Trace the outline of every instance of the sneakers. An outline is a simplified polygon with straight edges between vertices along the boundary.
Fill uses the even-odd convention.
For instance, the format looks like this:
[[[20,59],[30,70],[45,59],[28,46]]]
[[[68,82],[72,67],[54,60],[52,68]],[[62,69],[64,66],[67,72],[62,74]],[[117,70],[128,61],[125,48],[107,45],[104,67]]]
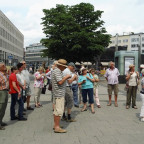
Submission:
[[[10,119],[13,121],[14,120],[18,120],[18,117],[15,117]]]
[[[67,119],[66,122],[76,122],[76,120],[71,118],[72,119]]]
[[[63,118],[60,120],[65,121],[67,120],[67,117],[61,117]]]
[[[79,105],[73,105],[77,108],[79,108]]]
[[[68,132],[64,129],[58,128],[60,129],[55,129],[54,132],[57,133],[64,133]]]
[[[27,110],[33,110],[35,109],[31,107],[27,107]]]
[[[1,126],[7,126],[7,123],[2,122]]]
[[[17,119],[20,121],[27,121],[27,118],[22,117],[22,118]]]
[[[5,130],[5,127],[1,126],[0,125],[0,130]]]

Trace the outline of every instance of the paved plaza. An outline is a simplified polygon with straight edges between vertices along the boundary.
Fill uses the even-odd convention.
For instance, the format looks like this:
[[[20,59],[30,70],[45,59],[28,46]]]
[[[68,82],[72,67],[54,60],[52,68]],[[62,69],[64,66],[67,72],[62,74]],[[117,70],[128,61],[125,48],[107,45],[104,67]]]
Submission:
[[[102,81],[99,87],[99,96],[102,108],[99,109],[95,107],[96,114],[91,114],[90,108],[87,112],[80,112],[81,108],[73,108],[72,112],[72,116],[77,120],[77,122],[71,123],[65,122],[61,122],[61,124],[68,132],[64,134],[57,134],[53,132],[53,117],[51,99],[51,95],[49,91],[44,95],[41,95],[41,101],[44,107],[40,108],[37,108],[33,111],[26,111],[28,120],[26,121],[10,121],[10,115],[9,117],[10,107],[10,97],[8,104],[5,117],[3,121],[8,123],[8,125],[4,131],[0,131],[0,144],[130,144],[143,143],[144,131],[144,123],[140,122],[139,117],[141,102],[138,93],[137,103],[138,109],[136,110],[131,108],[127,110],[125,107],[126,95],[123,89],[124,85],[120,85],[120,92],[118,98],[118,103],[119,107],[115,107],[113,103],[110,107],[107,106],[108,98],[107,94],[106,81]],[[34,107],[34,97],[32,94],[31,102],[32,106]]]

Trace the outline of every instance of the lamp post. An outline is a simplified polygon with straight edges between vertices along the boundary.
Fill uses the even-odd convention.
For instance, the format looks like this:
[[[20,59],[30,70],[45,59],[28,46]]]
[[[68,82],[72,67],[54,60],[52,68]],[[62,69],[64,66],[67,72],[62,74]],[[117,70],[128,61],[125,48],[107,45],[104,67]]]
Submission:
[[[140,70],[141,60],[141,34],[139,34],[139,38],[140,40],[139,40],[138,53],[138,66],[139,72],[140,74]]]
[[[115,48],[116,46],[115,51],[118,51],[118,33],[116,33],[116,43]]]

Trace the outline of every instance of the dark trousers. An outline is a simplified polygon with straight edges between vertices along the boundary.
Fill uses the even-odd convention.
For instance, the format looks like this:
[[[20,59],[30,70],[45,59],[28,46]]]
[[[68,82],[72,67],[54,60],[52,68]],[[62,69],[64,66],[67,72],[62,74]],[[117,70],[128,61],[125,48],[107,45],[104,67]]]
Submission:
[[[21,96],[18,100],[18,93],[14,93],[16,94],[11,94],[11,102],[10,113],[11,119],[14,119],[15,117],[15,106],[17,101],[19,105],[18,111],[18,115],[20,119],[21,117],[22,119],[23,115],[24,104]]]
[[[73,84],[72,87],[73,95],[74,105],[78,105],[78,84]]]
[[[132,100],[132,107],[136,106],[136,100],[137,90],[137,86],[129,86],[127,93],[127,98],[126,105],[129,106],[131,105],[131,98]]]
[[[87,94],[89,98],[89,104],[93,104],[94,103],[93,92],[93,88],[88,88],[90,89],[82,89],[82,90],[83,103],[85,103],[87,102]]]
[[[6,106],[7,108],[8,98],[8,92],[6,91],[0,91],[0,125],[1,127],[2,120],[5,114]]]

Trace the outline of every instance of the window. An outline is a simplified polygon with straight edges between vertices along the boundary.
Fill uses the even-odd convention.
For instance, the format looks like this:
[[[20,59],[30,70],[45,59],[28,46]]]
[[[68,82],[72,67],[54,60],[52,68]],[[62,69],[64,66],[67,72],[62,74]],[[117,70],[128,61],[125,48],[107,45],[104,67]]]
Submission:
[[[144,41],[144,37],[142,37],[142,41]]]
[[[144,44],[142,44],[142,47],[144,47]]]
[[[128,39],[124,39],[123,42],[124,43],[128,42]]]
[[[132,37],[131,42],[138,42],[139,40],[139,38],[133,38]]]
[[[118,43],[121,43],[121,40],[118,40]]]

